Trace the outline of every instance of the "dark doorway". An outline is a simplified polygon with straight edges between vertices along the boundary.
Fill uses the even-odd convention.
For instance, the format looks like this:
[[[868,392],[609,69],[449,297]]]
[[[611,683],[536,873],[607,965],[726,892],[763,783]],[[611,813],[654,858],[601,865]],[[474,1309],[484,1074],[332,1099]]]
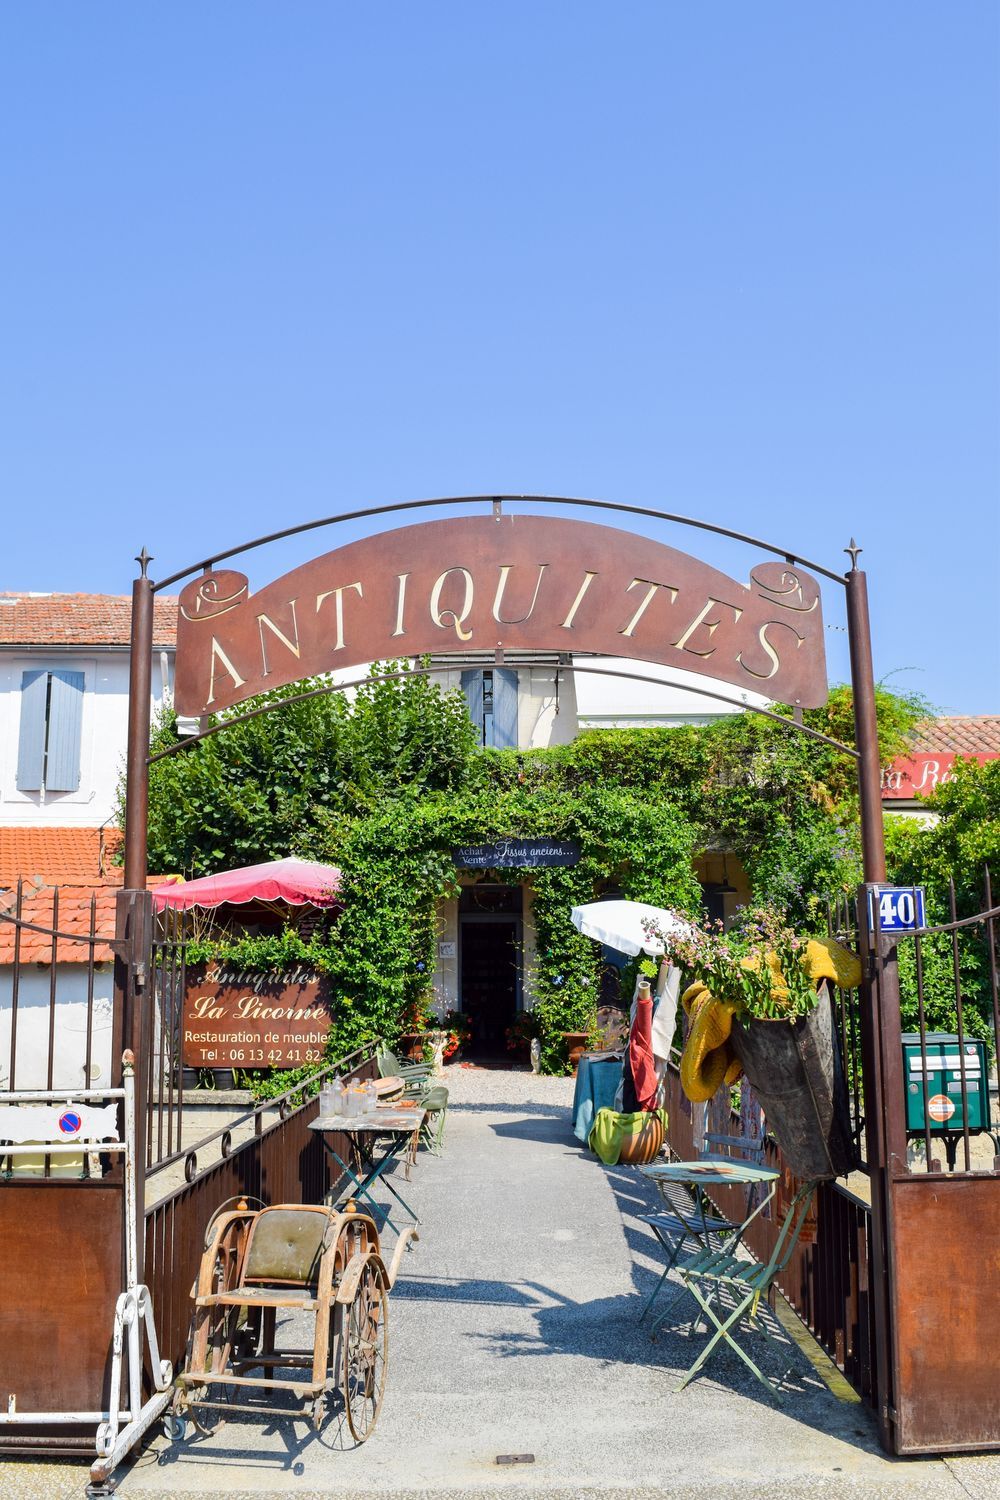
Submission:
[[[520,966],[522,927],[522,888],[476,885],[462,890],[459,907],[460,959],[459,972],[461,1009],[469,1018],[472,1034],[468,1052],[474,1056],[501,1058],[507,1054],[506,1030],[513,1022],[521,1004]]]

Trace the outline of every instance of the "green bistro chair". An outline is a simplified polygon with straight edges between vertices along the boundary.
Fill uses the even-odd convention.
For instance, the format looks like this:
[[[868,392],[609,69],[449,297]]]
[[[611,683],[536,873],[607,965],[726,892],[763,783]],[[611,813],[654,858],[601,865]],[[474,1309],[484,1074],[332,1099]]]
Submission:
[[[444,1085],[436,1084],[427,1088],[419,1097],[419,1104],[429,1115],[421,1129],[421,1142],[435,1155],[440,1155],[443,1147],[444,1132],[449,1096],[449,1090]]]
[[[679,1391],[699,1372],[720,1340],[728,1343],[756,1377],[780,1404],[782,1399],[780,1387],[792,1367],[788,1366],[776,1384],[764,1375],[734,1336],[736,1328],[745,1318],[750,1328],[761,1333],[777,1348],[782,1347],[757,1315],[761,1299],[767,1299],[772,1286],[787,1264],[794,1250],[817,1183],[808,1181],[797,1192],[789,1205],[772,1252],[766,1264],[707,1248],[677,1264],[676,1268],[685,1286],[695,1298],[700,1310],[695,1327],[700,1323],[700,1312],[705,1314],[715,1331],[677,1386]],[[723,1292],[733,1304],[730,1309],[722,1304]]]
[[[432,1064],[425,1062],[404,1062],[389,1048],[385,1047],[380,1049],[377,1055],[378,1070],[381,1077],[398,1077],[404,1082],[404,1094],[411,1097],[417,1096],[427,1084],[432,1074]]]

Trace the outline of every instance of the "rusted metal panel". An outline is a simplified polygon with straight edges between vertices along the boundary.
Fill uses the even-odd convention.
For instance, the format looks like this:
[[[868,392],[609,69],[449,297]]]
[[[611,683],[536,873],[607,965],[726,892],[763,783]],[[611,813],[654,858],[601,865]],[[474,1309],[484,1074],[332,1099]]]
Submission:
[[[7,1182],[0,1189],[0,1243],[3,1247],[3,1293],[0,1299],[0,1388],[5,1400],[12,1394],[21,1410],[52,1411],[101,1410],[106,1402],[115,1304],[124,1284],[122,1183],[37,1181],[21,1183]]]
[[[890,1192],[894,1264],[893,1286],[896,1443],[898,1453],[951,1452],[996,1448],[1000,1442],[1000,1380],[997,1375],[995,1315],[1000,1302],[1000,1176],[964,1174],[935,1177],[914,1175],[892,1181]]]
[[[197,716],[231,707],[250,696],[313,675],[396,657],[451,651],[538,650],[599,653],[685,668],[802,707],[819,706],[827,697],[820,587],[811,575],[786,562],[760,562],[744,585],[685,553],[630,532],[574,520],[509,514],[433,521],[358,540],[303,565],[250,596],[247,576],[229,569],[208,572],[187,585],[180,595],[175,700],[179,713]]]

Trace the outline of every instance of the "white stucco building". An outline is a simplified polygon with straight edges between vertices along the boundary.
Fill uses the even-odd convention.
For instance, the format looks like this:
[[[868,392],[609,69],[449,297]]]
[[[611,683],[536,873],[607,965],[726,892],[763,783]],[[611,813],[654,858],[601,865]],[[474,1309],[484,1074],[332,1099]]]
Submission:
[[[24,918],[37,926],[85,936],[92,930],[103,935],[114,929],[114,889],[121,884],[121,870],[113,864],[116,792],[127,740],[130,599],[87,594],[0,593],[0,903],[11,909],[19,879],[23,884]],[[110,948],[96,947],[93,973],[88,972],[89,945],[59,940],[26,928],[20,932],[15,1059],[11,1052],[14,926],[0,921],[0,1077],[20,1087],[46,1087],[51,1043],[52,1085],[70,1087],[107,1082],[110,1066],[113,966]],[[176,600],[157,602],[154,630],[153,710],[170,694],[176,630]],[[92,1036],[90,1060],[85,1066],[87,1022]],[[49,1010],[54,996],[58,1019]]]

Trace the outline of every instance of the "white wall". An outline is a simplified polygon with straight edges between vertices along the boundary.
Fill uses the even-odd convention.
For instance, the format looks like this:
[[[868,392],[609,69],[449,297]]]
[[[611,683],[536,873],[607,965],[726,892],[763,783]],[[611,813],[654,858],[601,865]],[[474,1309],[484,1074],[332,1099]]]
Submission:
[[[771,701],[765,697],[695,673],[627,659],[574,657],[574,665],[583,669],[575,673],[579,728],[648,727],[703,723],[753,707],[767,707]],[[655,682],[637,680],[637,677],[656,678]],[[613,670],[617,675],[602,675]]]
[[[69,826],[98,827],[113,816],[117,783],[126,752],[129,660],[127,650],[91,649],[78,651],[47,652],[41,647],[0,652],[0,824],[7,826]],[[81,781],[77,792],[21,792],[16,787],[22,675],[27,670],[62,670],[82,672],[84,676],[81,734]],[[153,712],[163,700],[165,682],[160,651],[153,658]],[[173,651],[167,653],[167,687],[172,679]]]
[[[75,1089],[85,1086],[87,1011],[87,966],[60,964],[56,968],[56,996],[54,1038],[53,1087]],[[15,1087],[19,1089],[46,1089],[49,1030],[50,968],[25,964],[21,969],[18,992]],[[93,1038],[91,1056],[91,1087],[107,1087],[110,1079],[113,967],[110,963],[94,969]],[[0,966],[0,1077],[4,1088],[9,1087],[10,1047],[12,1008],[12,966]]]

